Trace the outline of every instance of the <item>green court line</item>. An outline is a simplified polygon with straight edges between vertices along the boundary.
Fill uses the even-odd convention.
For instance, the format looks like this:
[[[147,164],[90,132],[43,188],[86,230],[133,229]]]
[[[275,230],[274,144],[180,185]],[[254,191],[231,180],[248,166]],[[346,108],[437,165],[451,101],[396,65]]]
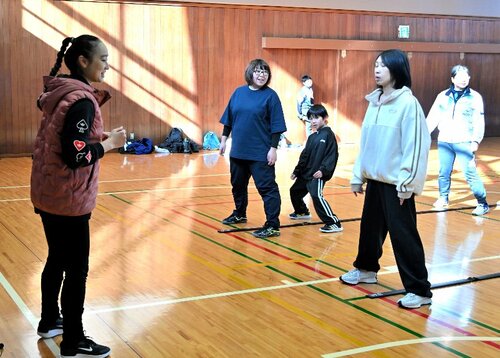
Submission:
[[[285,249],[307,258],[314,258],[310,255],[290,247],[282,244],[274,240],[269,239],[260,239],[261,241],[265,241],[269,243]],[[336,269],[344,273],[349,271],[341,267],[320,259],[313,261]],[[222,223],[220,220],[202,212],[192,209],[188,209],[200,215],[210,219],[218,223]],[[378,285],[385,288],[388,290],[392,290],[395,288],[382,284]],[[227,225],[229,226],[237,228],[235,225]]]
[[[313,258],[312,256],[300,251],[279,243],[276,241],[268,239],[261,239],[261,241],[265,241],[307,258]],[[469,322],[492,331],[496,333],[500,333],[500,330],[482,322],[470,318],[466,318]],[[342,272],[348,272],[343,268],[322,260],[316,260],[314,261],[336,269]],[[214,221],[220,223],[220,220],[202,212],[192,209],[185,208],[189,210]],[[223,245],[224,248],[231,251],[252,261],[255,259]],[[347,302],[369,299],[365,295],[346,299]],[[462,316],[456,312],[443,308],[443,311],[457,318],[462,318]],[[119,200],[131,205],[135,205],[133,203],[113,194],[110,196],[112,196]],[[394,287],[379,283],[377,285],[389,290],[394,290]],[[281,272],[280,273],[288,277],[287,273]],[[221,243],[214,241],[214,244],[218,245]],[[270,269],[274,270],[271,266],[265,265]],[[237,227],[234,225],[228,225],[232,227]],[[288,278],[295,280],[292,276]],[[254,263],[262,263],[257,261]]]
[[[404,326],[379,315],[366,309],[356,305],[329,292],[313,285],[305,285],[320,293],[336,300],[342,303],[346,304],[371,316],[395,327],[419,338],[425,338],[425,336]],[[188,231],[207,241],[230,251],[235,252],[235,250],[194,230],[187,229]],[[263,266],[296,282],[304,282],[304,281],[270,265]],[[461,357],[468,357],[468,356],[450,347],[448,347],[438,342],[431,343],[454,354]],[[184,227],[169,220],[165,219],[170,223],[185,229]],[[252,259],[253,262],[260,263],[264,263],[256,259]],[[245,257],[249,258],[246,254]]]
[[[266,241],[277,246],[285,249],[307,258],[313,258],[312,256],[300,251],[279,243],[276,241],[268,239],[261,239],[261,241]],[[496,328],[471,318],[466,318],[469,322],[490,330],[496,333],[500,333],[500,330]],[[348,272],[344,268],[334,265],[326,261],[320,260],[316,260],[313,262],[317,262],[336,269],[342,272]],[[214,221],[220,223],[221,221],[214,217],[202,212],[192,209],[187,209]],[[349,302],[369,299],[365,295],[346,299],[345,300]],[[462,318],[461,315],[454,311],[449,310],[442,308],[445,312],[453,316],[458,318]],[[383,287],[388,290],[396,290],[392,286],[384,285],[386,284],[377,283],[377,285]],[[237,226],[233,225],[227,225],[229,226],[237,228]]]
[[[354,304],[331,293],[313,285],[305,285],[320,293],[336,300],[340,302],[348,305],[386,323],[406,332],[419,338],[425,338],[425,336],[402,325],[392,321],[375,313]],[[296,282],[305,282],[281,270],[270,265],[263,266]],[[203,239],[204,239],[221,247],[234,251],[234,250],[204,235],[193,230],[189,230],[189,231]],[[450,347],[448,347],[438,342],[431,343],[450,352],[458,356],[463,357],[468,357],[468,355],[462,353]],[[254,262],[258,262],[258,260],[254,260]]]
[[[423,335],[399,324],[365,309],[347,301],[313,285],[306,285],[309,287],[322,294],[323,294],[340,302],[346,304],[371,316],[415,336],[419,338],[426,338]],[[165,218],[161,217],[161,219],[169,223],[186,230],[209,242],[214,244],[222,248],[237,254],[250,260],[256,263],[264,263],[225,245],[198,232],[194,230],[187,229],[181,225]],[[266,265],[265,267],[288,278],[297,282],[303,282],[303,281],[270,265]],[[468,356],[449,347],[447,347],[438,342],[433,343],[433,344],[454,354],[461,357],[466,357]],[[157,215],[148,210],[141,208],[148,213],[156,216]]]
[[[350,300],[343,299],[313,285],[305,285],[321,293],[359,310],[375,318],[383,321],[395,327],[420,338],[426,338],[423,335],[377,314],[354,304],[350,302]],[[252,261],[255,263],[264,263],[260,261],[229,247],[198,232],[197,231],[188,229],[166,218],[160,218],[163,220],[181,228],[187,230],[203,239],[212,243],[224,249],[228,250]],[[269,265],[263,266],[288,278],[297,282],[305,282],[301,280]],[[434,342],[433,344],[450,352],[462,357],[468,357],[468,356],[449,347],[445,346],[438,342]],[[194,210],[190,210],[192,211],[220,223],[220,220],[216,219],[205,214]],[[313,258],[313,257],[299,251],[295,250],[298,254],[301,254],[305,257]],[[115,195],[112,195],[119,200],[129,203],[128,201],[123,200]],[[142,208],[145,211],[156,216],[156,214]],[[275,241],[268,240],[264,240],[273,243]],[[344,272],[347,270],[340,269]],[[185,209],[189,210],[191,209],[185,208]],[[288,247],[284,246],[282,247],[286,248]],[[337,266],[331,265],[333,267]]]

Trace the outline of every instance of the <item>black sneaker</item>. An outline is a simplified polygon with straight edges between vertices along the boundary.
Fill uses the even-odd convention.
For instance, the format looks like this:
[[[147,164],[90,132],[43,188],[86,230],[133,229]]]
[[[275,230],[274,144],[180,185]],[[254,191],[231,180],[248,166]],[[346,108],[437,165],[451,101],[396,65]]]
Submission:
[[[247,218],[244,216],[239,217],[234,214],[231,214],[230,216],[222,220],[222,223],[227,225],[241,223],[245,223],[247,222]]]
[[[63,320],[60,316],[56,321],[50,324],[46,324],[42,321],[41,320],[38,326],[37,333],[40,337],[41,337],[45,339],[49,339],[57,336],[63,334]]]
[[[280,230],[272,227],[264,227],[260,229],[253,232],[252,234],[254,237],[261,238],[266,238],[271,237],[280,236]]]
[[[343,231],[343,227],[340,226],[340,224],[332,224],[330,225],[325,225],[319,229],[321,232],[326,233],[332,233],[341,232]]]
[[[111,352],[110,348],[96,343],[90,339],[86,337],[78,343],[76,347],[70,348],[65,347],[64,342],[65,341],[61,342],[61,358],[74,358],[72,357],[81,358],[101,358],[108,357]]]
[[[293,220],[304,220],[311,219],[311,216],[309,212],[303,213],[301,214],[294,212],[290,214],[289,213],[289,218]]]

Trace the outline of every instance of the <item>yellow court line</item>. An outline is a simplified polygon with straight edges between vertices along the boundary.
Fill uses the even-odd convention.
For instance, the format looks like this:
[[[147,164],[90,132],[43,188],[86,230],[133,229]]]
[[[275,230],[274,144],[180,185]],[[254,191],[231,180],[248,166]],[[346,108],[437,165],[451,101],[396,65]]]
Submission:
[[[161,241],[170,248],[182,254],[207,267],[244,287],[249,291],[254,290],[259,295],[285,309],[296,314],[306,320],[315,324],[323,329],[357,345],[362,345],[362,342],[356,337],[348,334],[342,330],[335,327],[315,316],[265,291],[270,289],[260,290],[248,281],[235,275],[233,270],[224,266],[218,264],[204,259],[198,255],[185,251],[185,249],[167,240]],[[151,304],[137,305],[119,308],[103,309],[93,310],[93,313],[102,313],[120,310],[133,309],[140,307],[152,306],[156,306],[157,302]],[[171,300],[161,303],[166,304],[171,304],[175,301],[179,302],[184,301],[193,301],[194,299],[180,299],[178,300]],[[118,220],[127,221],[124,217],[114,212],[113,217]],[[215,294],[205,298],[212,298],[225,296],[228,294]],[[293,287],[292,285],[281,285],[288,288]],[[193,234],[202,235],[192,231]],[[200,296],[198,300],[202,299]]]
[[[388,342],[380,344],[342,351],[333,353],[325,354],[320,357],[325,358],[330,358],[343,357],[355,354],[360,354],[374,351],[384,349],[400,346],[415,344],[427,343],[442,342],[446,343],[452,341],[500,341],[500,337],[487,337],[465,336],[461,337],[447,336],[442,337],[429,337],[416,339]]]
[[[289,303],[282,299],[267,292],[256,289],[256,293],[286,310],[294,313],[306,320],[320,327],[324,330],[334,334],[357,345],[361,345],[362,343],[359,339],[346,333],[342,330],[335,327],[315,316]],[[199,256],[186,251],[171,242],[162,241],[169,246],[169,248],[182,253],[197,262],[207,267],[246,288],[250,290],[255,289],[254,285],[248,281],[240,277],[236,276],[232,270],[225,267],[204,259]],[[287,284],[283,287],[289,288],[294,286]],[[106,310],[99,310],[100,313]]]
[[[271,265],[275,266],[290,263],[298,263],[323,260],[330,257],[332,258],[347,257],[352,257],[355,253],[354,251],[349,253],[341,254],[336,253],[333,255],[329,255],[326,257],[322,256],[320,257],[316,257],[306,258],[308,257],[293,259],[286,259],[257,263],[253,263],[235,266],[230,267],[233,269],[242,269],[256,267]],[[325,267],[329,267],[328,265],[324,265]],[[322,264],[319,261],[318,264]]]

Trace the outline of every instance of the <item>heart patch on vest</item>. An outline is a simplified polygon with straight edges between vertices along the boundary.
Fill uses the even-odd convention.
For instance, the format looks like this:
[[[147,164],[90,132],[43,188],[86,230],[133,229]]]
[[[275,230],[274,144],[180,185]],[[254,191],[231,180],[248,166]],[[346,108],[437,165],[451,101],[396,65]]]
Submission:
[[[84,141],[74,140],[73,143],[75,147],[78,151],[81,151],[86,145],[86,143]]]

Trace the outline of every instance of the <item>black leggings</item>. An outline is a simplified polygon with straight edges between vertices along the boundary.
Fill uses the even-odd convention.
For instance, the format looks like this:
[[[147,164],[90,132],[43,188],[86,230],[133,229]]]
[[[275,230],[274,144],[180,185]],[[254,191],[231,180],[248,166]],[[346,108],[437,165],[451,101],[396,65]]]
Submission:
[[[84,337],[82,321],[86,288],[86,281],[89,268],[90,235],[89,222],[91,214],[73,217],[54,215],[36,209],[41,216],[48,245],[48,255],[41,279],[42,305],[41,320],[49,324],[53,323],[59,316],[58,296],[61,290],[61,309],[64,327],[63,339],[66,344],[75,344]]]

